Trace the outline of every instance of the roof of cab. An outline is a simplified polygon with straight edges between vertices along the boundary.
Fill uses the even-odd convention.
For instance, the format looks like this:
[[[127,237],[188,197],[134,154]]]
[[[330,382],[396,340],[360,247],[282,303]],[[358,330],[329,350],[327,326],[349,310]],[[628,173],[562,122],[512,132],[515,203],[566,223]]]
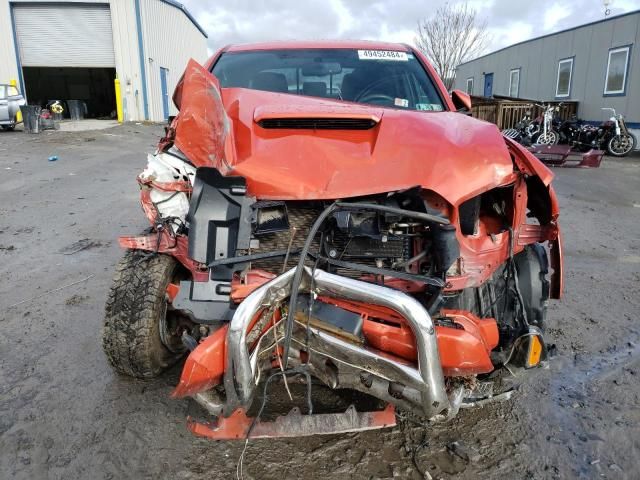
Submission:
[[[400,51],[408,52],[412,50],[407,44],[384,42],[360,40],[322,40],[320,41],[280,41],[244,44],[230,45],[225,48],[225,51],[230,52],[265,50],[300,49],[334,49],[338,48],[351,49],[383,50]]]

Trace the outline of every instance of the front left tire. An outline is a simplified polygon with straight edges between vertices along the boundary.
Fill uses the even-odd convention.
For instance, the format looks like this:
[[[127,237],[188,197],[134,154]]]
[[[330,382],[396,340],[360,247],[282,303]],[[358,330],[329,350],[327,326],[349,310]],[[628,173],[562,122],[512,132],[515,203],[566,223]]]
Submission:
[[[117,266],[112,285],[107,298],[102,338],[102,345],[109,362],[117,372],[137,378],[154,378],[182,358],[183,352],[175,348],[169,349],[165,343],[171,336],[167,330],[167,307],[166,290],[169,283],[179,273],[180,265],[172,256],[160,254],[151,255],[147,252],[136,250],[128,250]]]

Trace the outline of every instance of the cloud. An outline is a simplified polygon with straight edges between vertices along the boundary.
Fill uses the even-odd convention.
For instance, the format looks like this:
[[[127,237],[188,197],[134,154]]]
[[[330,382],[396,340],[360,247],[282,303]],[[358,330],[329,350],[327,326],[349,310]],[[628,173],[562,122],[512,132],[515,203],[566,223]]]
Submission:
[[[208,46],[212,52],[227,44],[256,42],[274,40],[352,39],[373,39],[396,42],[413,43],[417,22],[421,19],[430,17],[446,0],[434,0],[427,2],[411,0],[234,0],[181,0],[210,36]],[[588,0],[523,2],[511,0],[468,0],[469,5],[476,9],[480,20],[486,20],[491,39],[486,51],[492,51],[520,41],[603,18],[604,10],[601,0]],[[628,12],[637,7],[637,0],[612,0],[611,15]]]
[[[546,9],[544,12],[544,20],[543,24],[546,31],[552,31],[559,23],[571,16],[571,10],[569,6],[562,4],[558,3],[554,3],[551,7]]]

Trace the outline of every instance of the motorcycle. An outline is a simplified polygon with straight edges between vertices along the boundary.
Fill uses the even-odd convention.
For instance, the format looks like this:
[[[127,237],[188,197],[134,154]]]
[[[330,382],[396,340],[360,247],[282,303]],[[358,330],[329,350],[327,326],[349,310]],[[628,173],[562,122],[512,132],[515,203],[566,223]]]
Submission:
[[[617,114],[613,108],[602,108],[602,110],[614,112],[610,119],[597,126],[590,125],[584,123],[578,119],[574,119],[564,122],[560,128],[560,137],[563,143],[570,145],[574,149],[580,151],[586,151],[592,149],[606,150],[610,155],[618,157],[624,157],[634,150],[637,144],[637,139],[628,129],[622,114]]]
[[[542,116],[542,130],[536,138],[533,143],[541,145],[553,145],[558,144],[560,137],[557,130],[560,123],[558,115],[562,103],[555,106],[551,105],[546,106],[544,105],[536,105],[543,108],[544,112]]]
[[[521,144],[527,146],[532,144],[532,138],[539,130],[539,125],[532,120],[532,114],[531,110],[527,110],[523,118],[511,128],[502,130],[502,134],[506,137],[516,141]]]
[[[525,146],[529,146],[534,144],[551,145],[559,143],[560,136],[558,132],[561,122],[558,116],[559,108],[562,104],[554,105],[534,104],[543,109],[543,114],[531,120],[531,111],[527,110],[523,119],[510,129],[506,129],[502,131],[503,135],[516,141]]]

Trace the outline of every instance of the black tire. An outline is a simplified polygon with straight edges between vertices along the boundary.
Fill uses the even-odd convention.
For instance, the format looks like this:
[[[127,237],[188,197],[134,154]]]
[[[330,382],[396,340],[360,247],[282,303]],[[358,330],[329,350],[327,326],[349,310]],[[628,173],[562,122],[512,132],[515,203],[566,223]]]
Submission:
[[[107,298],[102,338],[103,348],[110,363],[117,372],[138,378],[151,378],[156,376],[179,360],[183,352],[175,353],[167,348],[161,338],[160,330],[165,323],[164,319],[167,310],[166,291],[167,286],[179,270],[180,265],[173,257],[160,254],[149,256],[148,252],[137,250],[128,250],[117,266],[112,285]]]
[[[13,125],[2,125],[2,129],[6,131],[13,131],[15,128],[15,124]]]
[[[518,278],[519,289],[523,299],[527,317],[528,323],[543,329],[547,314],[547,310],[550,290],[550,285],[547,278],[549,271],[548,257],[546,251],[542,245],[538,244],[527,245],[523,251],[514,257]]]
[[[622,157],[626,156],[630,153],[636,148],[637,144],[637,140],[634,134],[629,133],[625,136],[628,138],[629,143],[627,148],[619,151],[615,148],[613,148],[614,142],[620,142],[624,135],[615,135],[608,140],[607,145],[607,150],[610,155],[618,157]]]

